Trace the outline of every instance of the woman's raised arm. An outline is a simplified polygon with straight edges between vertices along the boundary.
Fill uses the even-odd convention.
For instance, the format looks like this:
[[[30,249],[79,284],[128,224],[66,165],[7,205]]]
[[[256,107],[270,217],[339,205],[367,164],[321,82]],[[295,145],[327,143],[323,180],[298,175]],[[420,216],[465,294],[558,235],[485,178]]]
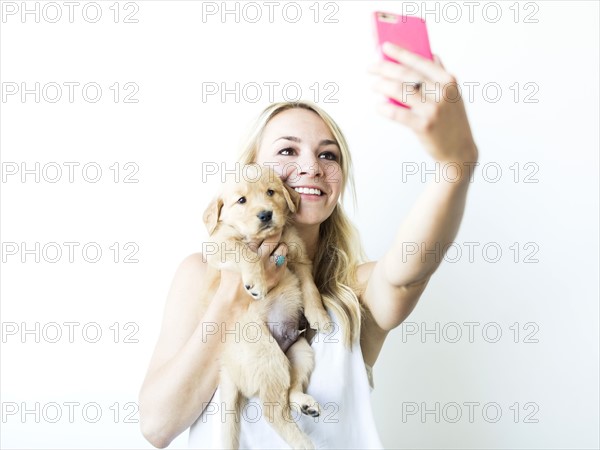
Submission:
[[[474,142],[456,78],[446,72],[438,57],[433,62],[394,45],[388,44],[383,46],[384,52],[403,64],[383,61],[370,70],[381,77],[375,87],[378,92],[409,105],[410,109],[395,106],[390,103],[382,104],[379,113],[412,129],[419,138],[425,149],[435,160],[436,169],[442,175],[430,181],[400,226],[392,245],[379,262],[366,265],[359,272],[366,285],[362,299],[369,309],[380,335],[400,325],[414,308],[429,279],[440,263],[448,246],[455,238],[462,219],[471,173],[478,159],[478,150]]]

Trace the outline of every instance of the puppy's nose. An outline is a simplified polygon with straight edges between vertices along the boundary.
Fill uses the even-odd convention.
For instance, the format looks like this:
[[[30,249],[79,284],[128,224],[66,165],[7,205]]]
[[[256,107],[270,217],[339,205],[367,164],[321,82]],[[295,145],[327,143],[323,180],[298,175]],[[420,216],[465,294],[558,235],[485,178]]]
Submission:
[[[272,220],[272,211],[267,211],[263,210],[257,214],[257,216],[261,222],[266,223]]]

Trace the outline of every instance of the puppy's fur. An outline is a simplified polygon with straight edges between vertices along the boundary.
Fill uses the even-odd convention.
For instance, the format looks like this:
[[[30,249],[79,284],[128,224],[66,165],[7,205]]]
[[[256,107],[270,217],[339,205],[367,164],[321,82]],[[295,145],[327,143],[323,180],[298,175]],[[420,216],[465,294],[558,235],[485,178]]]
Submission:
[[[204,214],[204,220],[216,249],[207,257],[209,264],[218,269],[226,268],[240,271],[244,285],[254,300],[240,318],[238,339],[226,341],[222,355],[220,381],[222,409],[235,414],[226,414],[223,430],[222,442],[225,448],[239,449],[239,430],[240,414],[246,399],[256,396],[262,401],[262,411],[271,425],[292,448],[314,448],[310,439],[299,428],[292,418],[290,407],[309,415],[316,416],[320,415],[320,406],[312,397],[304,393],[314,366],[314,355],[306,339],[297,329],[303,312],[310,326],[320,331],[328,331],[331,325],[312,277],[312,265],[306,254],[304,243],[289,222],[289,216],[297,210],[300,200],[299,194],[284,184],[272,169],[258,166],[246,166],[250,171],[245,170],[246,179],[256,180],[226,185],[222,193],[209,205]],[[249,246],[255,249],[267,238],[276,234],[283,230],[281,241],[288,245],[287,266],[279,284],[267,293],[263,264]],[[285,355],[278,344],[298,338]]]

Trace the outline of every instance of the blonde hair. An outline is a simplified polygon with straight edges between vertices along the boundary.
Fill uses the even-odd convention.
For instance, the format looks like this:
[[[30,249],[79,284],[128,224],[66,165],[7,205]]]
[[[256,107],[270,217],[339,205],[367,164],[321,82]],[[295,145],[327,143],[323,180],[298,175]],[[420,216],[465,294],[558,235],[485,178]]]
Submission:
[[[366,260],[357,231],[343,210],[342,202],[338,202],[331,215],[319,227],[319,242],[313,263],[313,275],[326,307],[333,311],[340,322],[344,343],[349,347],[359,337],[364,310],[355,292],[358,288],[356,276],[357,266]],[[342,173],[341,196],[343,200],[348,183],[356,205],[356,194],[352,170],[352,161],[345,137],[333,119],[321,108],[309,101],[274,103],[265,108],[256,121],[239,158],[239,163],[248,164],[255,162],[266,124],[277,114],[293,108],[302,108],[316,113],[325,123],[337,142],[341,152],[340,164]]]

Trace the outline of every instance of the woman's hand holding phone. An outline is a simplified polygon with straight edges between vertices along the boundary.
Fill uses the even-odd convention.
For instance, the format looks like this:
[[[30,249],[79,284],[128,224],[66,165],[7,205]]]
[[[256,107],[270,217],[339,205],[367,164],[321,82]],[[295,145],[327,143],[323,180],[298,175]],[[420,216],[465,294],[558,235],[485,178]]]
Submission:
[[[417,135],[426,149],[437,162],[475,162],[478,157],[478,151],[472,136],[460,90],[456,78],[447,71],[438,57],[434,55],[432,60],[387,41],[382,43],[380,31],[380,48],[384,57],[382,61],[372,66],[368,71],[380,77],[374,86],[374,90],[397,102],[383,102],[378,109],[379,113],[412,129]],[[419,53],[426,53],[429,45],[427,40],[427,48]],[[395,28],[401,27],[400,20]]]

